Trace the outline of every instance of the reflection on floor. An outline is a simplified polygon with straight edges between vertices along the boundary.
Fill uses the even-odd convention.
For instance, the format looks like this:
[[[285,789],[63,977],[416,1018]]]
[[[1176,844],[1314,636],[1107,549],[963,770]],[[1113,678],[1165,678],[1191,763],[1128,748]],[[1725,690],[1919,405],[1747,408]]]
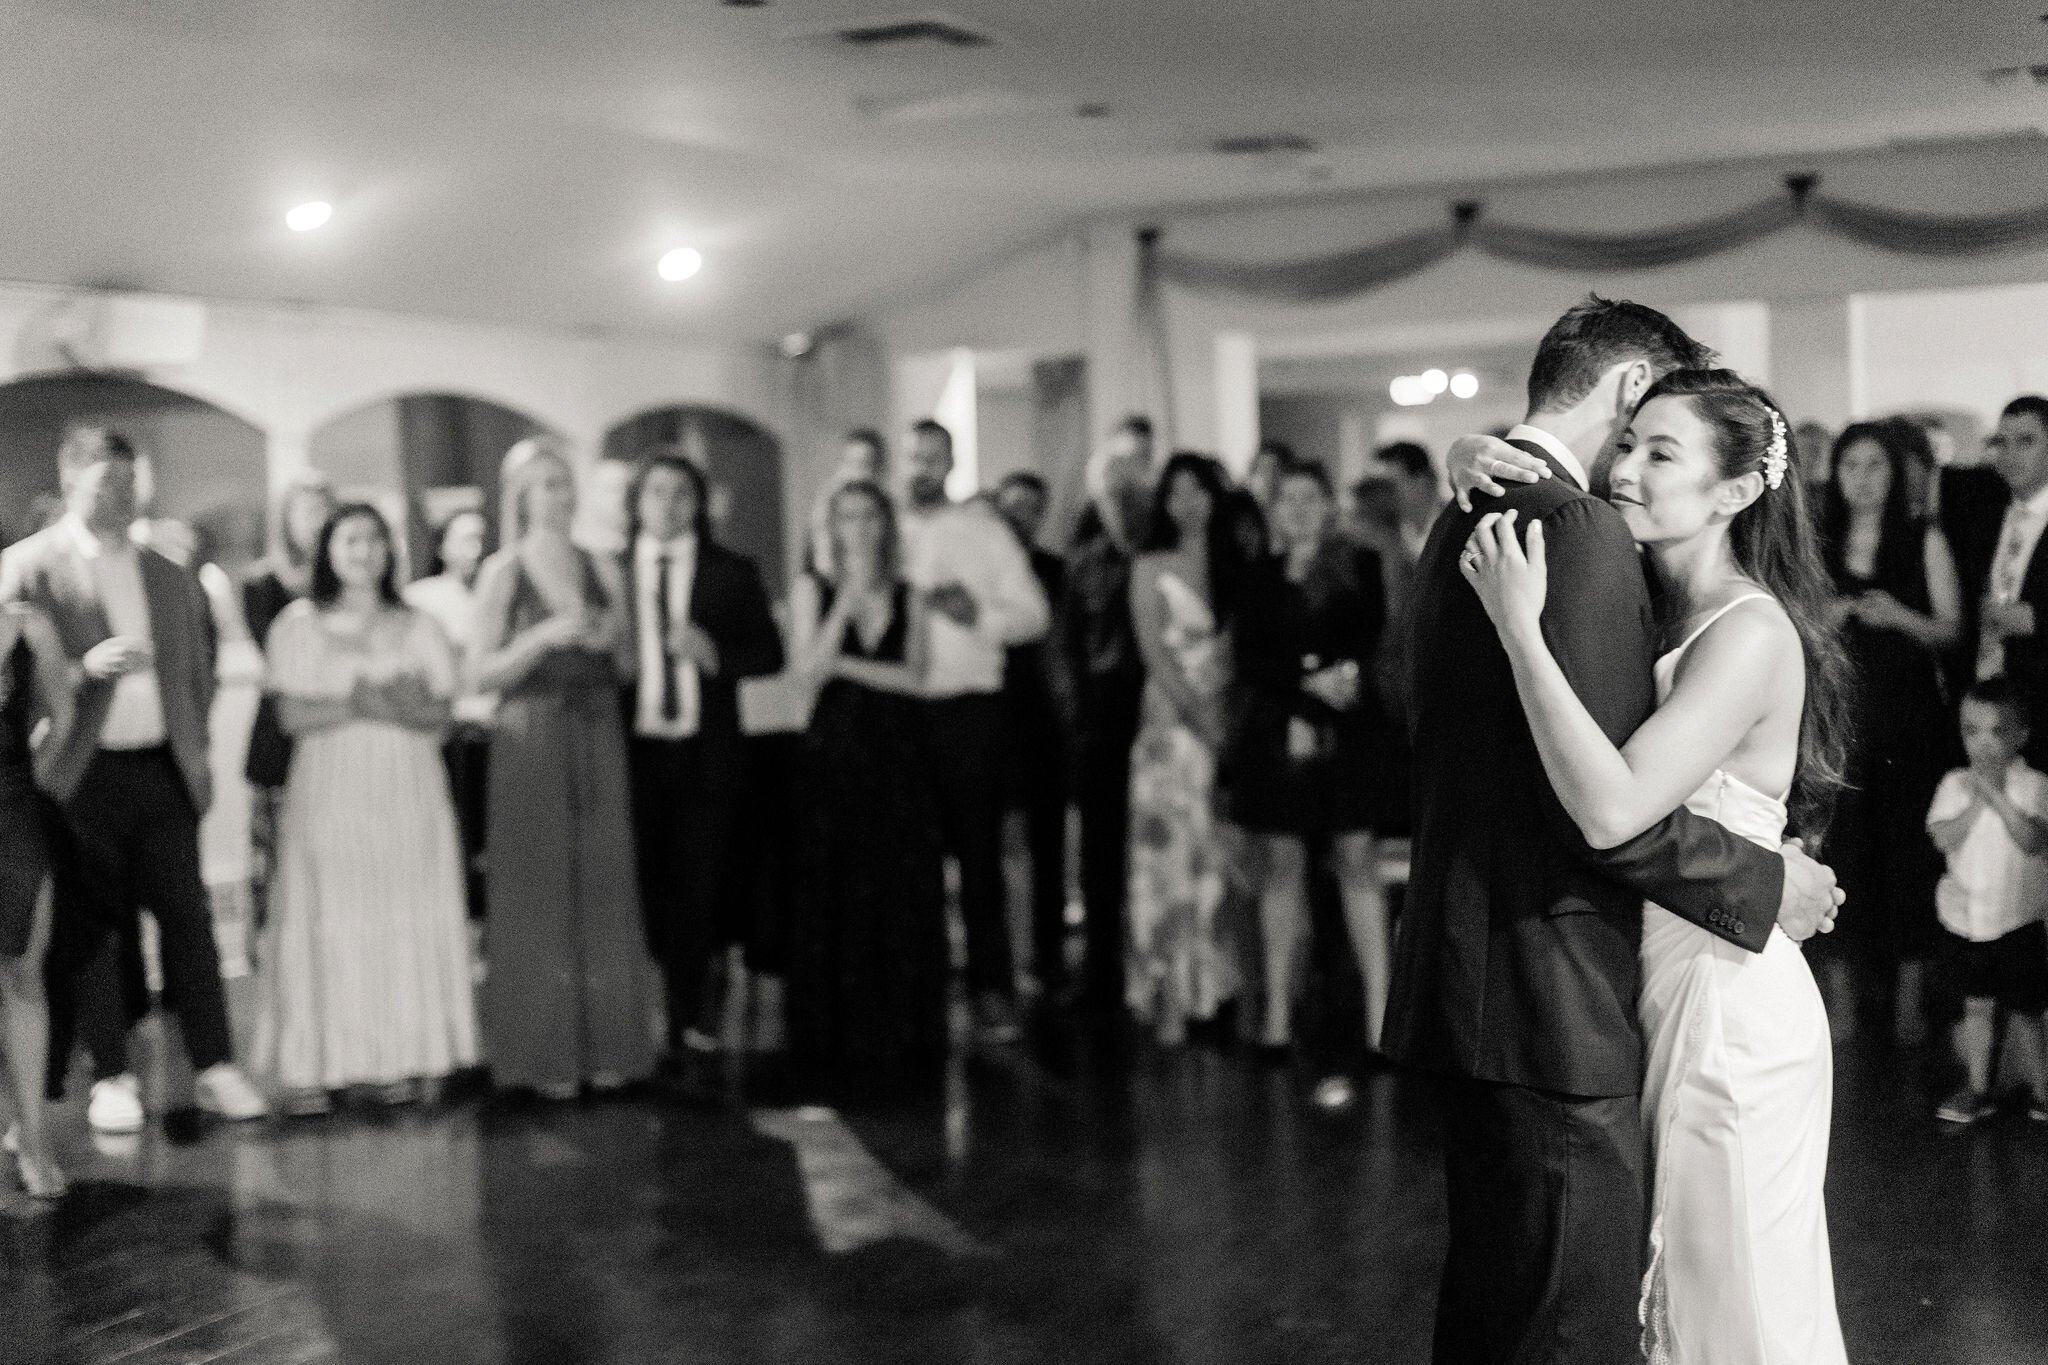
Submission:
[[[1354,1106],[1332,1113],[1309,1102],[1314,1076],[1202,1048],[1106,1058],[1084,1040],[1053,1032],[1010,1054],[959,1067],[947,1100],[861,1110],[681,1106],[648,1099],[556,1107],[474,1103],[223,1130],[180,1120],[124,1148],[90,1143],[73,1108],[63,1121],[76,1195],[54,1213],[0,1207],[0,1357],[12,1365],[309,1362],[623,1362],[1424,1362],[1443,1225],[1433,1109],[1414,1082],[1383,1072],[1364,1077]],[[1936,1082],[1914,1058],[1843,1049],[1830,1199],[1842,1313],[1858,1365],[2048,1360],[2048,1133],[2017,1118],[1950,1135],[1927,1117]]]

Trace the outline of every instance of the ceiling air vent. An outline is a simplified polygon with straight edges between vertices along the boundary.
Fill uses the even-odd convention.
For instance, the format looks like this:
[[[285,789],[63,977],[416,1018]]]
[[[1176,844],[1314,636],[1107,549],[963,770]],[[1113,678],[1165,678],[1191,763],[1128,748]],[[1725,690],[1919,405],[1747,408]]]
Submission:
[[[2032,64],[1991,69],[1982,73],[1984,80],[1993,87],[2004,87],[2017,85],[2024,81],[2029,81],[2038,86],[2048,86],[2048,64]]]
[[[952,16],[939,13],[926,13],[920,15],[862,22],[836,29],[832,34],[841,44],[871,50],[926,44],[958,49],[990,47],[995,43],[993,36]]]
[[[1320,144],[1314,139],[1294,134],[1265,134],[1259,135],[1220,137],[1211,144],[1211,150],[1219,155],[1242,156],[1274,156],[1305,155],[1317,152]]]

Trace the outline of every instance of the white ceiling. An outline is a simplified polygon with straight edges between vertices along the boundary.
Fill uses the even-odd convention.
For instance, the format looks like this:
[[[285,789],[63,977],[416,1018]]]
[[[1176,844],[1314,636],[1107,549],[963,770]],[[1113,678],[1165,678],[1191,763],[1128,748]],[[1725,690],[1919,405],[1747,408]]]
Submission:
[[[1991,134],[2048,124],[2048,92],[2024,79],[1994,89],[1981,71],[2048,59],[2041,0],[1757,0],[1661,5],[1617,0],[955,0],[949,12],[998,35],[990,49],[858,50],[813,35],[842,23],[905,13],[887,0],[782,0],[744,9],[709,0],[7,0],[0,31],[0,277],[254,299],[292,299],[704,340],[760,340],[888,303],[1093,213],[1730,156],[1874,146],[1889,140]],[[1316,156],[1227,158],[1206,150],[1215,138],[1279,133],[1316,139]],[[665,287],[652,269],[664,249],[687,242],[707,255],[700,278]],[[310,197],[336,203],[334,223],[308,236],[284,230],[283,209]],[[1107,104],[1108,117],[1076,118],[1082,102]]]

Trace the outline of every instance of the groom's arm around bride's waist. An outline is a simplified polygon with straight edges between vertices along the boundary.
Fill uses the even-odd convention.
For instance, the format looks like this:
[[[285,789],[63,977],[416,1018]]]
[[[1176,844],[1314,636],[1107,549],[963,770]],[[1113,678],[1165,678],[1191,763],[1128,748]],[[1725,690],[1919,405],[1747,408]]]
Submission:
[[[1656,707],[1653,665],[1657,638],[1638,555],[1624,522],[1607,504],[1586,498],[1569,501],[1544,518],[1550,585],[1543,616],[1544,637],[1575,692],[1609,739],[1620,746]],[[1636,837],[1604,850],[1589,845],[1546,781],[1539,783],[1543,817],[1576,857],[1650,901],[1751,952],[1762,949],[1777,918],[1786,876],[1783,858],[1682,807]]]

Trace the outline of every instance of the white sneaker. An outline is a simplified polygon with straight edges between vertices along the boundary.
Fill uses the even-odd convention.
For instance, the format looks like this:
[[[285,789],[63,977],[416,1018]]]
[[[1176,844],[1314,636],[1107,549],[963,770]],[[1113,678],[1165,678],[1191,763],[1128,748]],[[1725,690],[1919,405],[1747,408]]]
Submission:
[[[232,1121],[246,1121],[265,1117],[269,1111],[268,1103],[240,1070],[231,1063],[222,1062],[209,1067],[195,1077],[195,1100],[200,1109]]]
[[[126,1073],[94,1082],[91,1089],[87,1115],[90,1127],[96,1132],[117,1135],[138,1133],[144,1127],[145,1117],[139,1090],[139,1081],[133,1073]]]

